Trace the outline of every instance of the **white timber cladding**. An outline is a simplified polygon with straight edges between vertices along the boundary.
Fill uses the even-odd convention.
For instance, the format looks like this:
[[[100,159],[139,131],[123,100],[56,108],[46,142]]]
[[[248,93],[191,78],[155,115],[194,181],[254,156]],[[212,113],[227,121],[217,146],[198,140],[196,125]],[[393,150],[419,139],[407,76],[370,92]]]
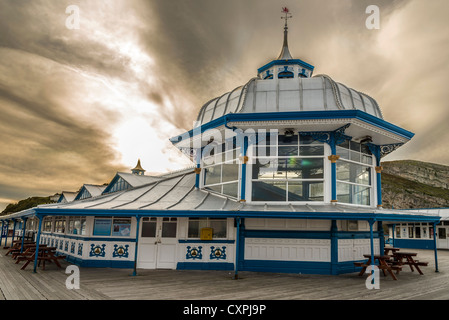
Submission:
[[[371,253],[371,248],[370,239],[338,239],[338,262],[352,261],[361,260],[366,260],[366,258],[362,255]],[[379,254],[380,250],[379,239],[374,239],[374,254]]]
[[[331,262],[331,245],[330,240],[310,239],[290,239],[268,238],[245,238],[245,260],[251,260],[302,261]]]
[[[321,220],[299,219],[273,219],[253,218],[245,219],[245,228],[249,230],[304,230],[325,231],[329,231],[331,227],[331,220]]]

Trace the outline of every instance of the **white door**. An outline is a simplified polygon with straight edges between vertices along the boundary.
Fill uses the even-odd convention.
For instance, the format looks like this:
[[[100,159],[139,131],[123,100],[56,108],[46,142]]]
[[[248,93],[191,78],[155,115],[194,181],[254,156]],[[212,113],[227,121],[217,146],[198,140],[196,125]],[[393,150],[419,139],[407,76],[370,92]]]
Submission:
[[[142,218],[141,221],[138,254],[137,268],[154,269],[160,268],[165,269],[176,269],[177,226],[177,218],[161,217],[150,217],[146,218]]]
[[[437,248],[442,249],[449,249],[449,227],[439,226],[437,228]]]

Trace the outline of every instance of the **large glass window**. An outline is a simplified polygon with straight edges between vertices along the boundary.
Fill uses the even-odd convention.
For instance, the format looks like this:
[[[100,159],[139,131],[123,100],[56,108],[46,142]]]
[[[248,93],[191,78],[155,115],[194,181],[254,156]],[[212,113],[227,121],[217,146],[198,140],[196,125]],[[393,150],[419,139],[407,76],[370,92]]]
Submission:
[[[324,201],[324,145],[314,140],[310,137],[291,133],[282,135],[271,132],[266,134],[259,134],[257,143],[253,146],[252,155],[253,155],[251,167],[252,173],[252,201],[276,202],[281,201]]]
[[[236,144],[235,139],[231,139],[222,144],[210,144],[204,151],[203,156],[204,178],[204,185],[205,189],[224,194],[238,199],[239,181],[239,173],[240,167],[238,159],[240,153],[240,149]]]
[[[373,159],[368,149],[365,145],[351,141],[346,140],[336,148],[337,153],[340,157],[336,164],[337,170],[337,199],[339,202],[363,205],[371,205],[372,181],[372,165]]]
[[[111,217],[95,217],[93,235],[96,236],[114,236],[118,237],[125,236],[130,236],[131,222],[131,218],[116,218],[112,219]]]
[[[86,218],[84,217],[70,217],[68,223],[68,232],[69,234],[80,235],[85,235],[86,233]]]
[[[227,237],[227,220],[222,218],[189,218],[188,229],[188,238],[200,238],[202,228],[213,228],[213,239],[222,239]]]

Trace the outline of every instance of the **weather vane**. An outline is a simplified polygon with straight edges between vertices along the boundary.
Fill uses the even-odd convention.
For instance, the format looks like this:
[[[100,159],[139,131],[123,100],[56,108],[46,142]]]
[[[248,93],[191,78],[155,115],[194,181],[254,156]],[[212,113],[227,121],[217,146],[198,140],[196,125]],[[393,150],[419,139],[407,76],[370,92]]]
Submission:
[[[281,17],[281,19],[285,19],[285,26],[287,29],[287,23],[288,19],[292,18],[292,14],[291,16],[289,9],[287,7],[283,7],[281,12],[285,14],[285,16],[283,17]]]

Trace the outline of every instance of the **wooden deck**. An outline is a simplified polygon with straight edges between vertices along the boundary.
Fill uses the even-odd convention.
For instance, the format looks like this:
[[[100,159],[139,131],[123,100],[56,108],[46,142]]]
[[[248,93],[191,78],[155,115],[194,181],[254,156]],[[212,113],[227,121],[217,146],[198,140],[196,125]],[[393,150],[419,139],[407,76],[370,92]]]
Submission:
[[[64,272],[69,263],[62,261],[63,269],[59,269],[53,264],[47,265],[45,271],[38,269],[38,273],[33,273],[32,267],[20,271],[21,264],[16,264],[10,256],[5,256],[6,250],[0,248],[0,300],[169,300],[329,300],[406,300],[410,299],[431,300],[449,299],[449,251],[439,250],[438,257],[440,273],[434,272],[434,251],[416,250],[419,260],[429,262],[429,266],[422,268],[424,276],[412,271],[406,265],[395,282],[390,276],[384,277],[381,272],[380,290],[368,290],[365,286],[366,276],[360,278],[357,273],[335,276],[239,272],[240,280],[233,280],[233,272],[225,271],[146,270],[138,270],[138,276],[131,276],[132,269],[80,268],[80,289],[67,290],[65,283],[68,275]]]

